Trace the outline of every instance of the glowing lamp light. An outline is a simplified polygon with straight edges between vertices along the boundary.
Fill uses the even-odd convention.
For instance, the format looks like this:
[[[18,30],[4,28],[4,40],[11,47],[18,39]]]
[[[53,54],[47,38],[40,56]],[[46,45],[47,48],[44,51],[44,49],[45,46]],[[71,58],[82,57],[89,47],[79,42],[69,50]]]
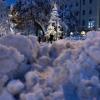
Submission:
[[[73,35],[75,33],[71,32],[70,31],[70,35]]]
[[[87,32],[83,31],[82,30],[81,35],[86,35],[86,33]]]

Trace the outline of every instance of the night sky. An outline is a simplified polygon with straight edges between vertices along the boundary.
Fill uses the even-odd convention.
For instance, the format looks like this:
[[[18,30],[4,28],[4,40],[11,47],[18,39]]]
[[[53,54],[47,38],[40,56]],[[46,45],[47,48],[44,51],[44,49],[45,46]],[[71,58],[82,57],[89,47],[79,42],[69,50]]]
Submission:
[[[9,5],[13,4],[17,1],[15,0],[5,0],[8,6]]]

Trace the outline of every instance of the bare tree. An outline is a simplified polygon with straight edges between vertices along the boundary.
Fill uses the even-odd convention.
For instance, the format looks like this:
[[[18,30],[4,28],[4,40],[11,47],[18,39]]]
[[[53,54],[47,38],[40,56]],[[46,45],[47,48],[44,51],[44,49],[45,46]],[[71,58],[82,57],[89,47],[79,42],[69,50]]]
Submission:
[[[32,26],[36,27],[34,29],[37,36],[38,34],[38,30],[40,30],[44,33],[43,34],[45,33],[45,29],[47,25],[50,15],[49,16],[50,12],[49,14],[51,7],[51,3],[47,0],[31,0],[27,3],[26,1],[26,3],[21,0],[20,0],[11,8],[10,13],[10,20],[12,24],[13,22],[13,29],[17,29],[24,30],[25,26],[28,28],[31,26]],[[32,25],[30,25],[28,24],[32,24]],[[30,26],[28,27],[28,26],[28,25]]]

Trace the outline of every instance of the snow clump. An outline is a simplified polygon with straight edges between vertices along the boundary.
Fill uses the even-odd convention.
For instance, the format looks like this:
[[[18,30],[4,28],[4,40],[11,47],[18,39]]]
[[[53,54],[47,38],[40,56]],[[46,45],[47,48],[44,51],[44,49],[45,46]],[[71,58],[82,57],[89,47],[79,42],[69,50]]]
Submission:
[[[87,38],[84,40],[67,40],[61,39],[63,40],[54,41],[52,44],[48,43],[41,43],[39,44],[36,37],[34,36],[26,36],[28,37],[21,35],[11,35],[0,38],[0,84],[0,100],[53,100],[100,100],[100,55],[99,57],[100,51],[100,32],[93,31],[87,33]],[[7,97],[8,99],[5,98]]]

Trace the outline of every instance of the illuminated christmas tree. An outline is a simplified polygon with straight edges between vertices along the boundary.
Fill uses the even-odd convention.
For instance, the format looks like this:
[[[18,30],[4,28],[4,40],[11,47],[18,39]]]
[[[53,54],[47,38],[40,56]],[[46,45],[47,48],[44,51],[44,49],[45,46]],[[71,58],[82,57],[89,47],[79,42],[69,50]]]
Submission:
[[[51,17],[49,21],[49,24],[47,30],[46,36],[48,37],[52,34],[53,35],[55,40],[59,39],[62,34],[62,26],[60,25],[61,21],[61,19],[59,17],[57,4],[55,3],[51,13]]]

